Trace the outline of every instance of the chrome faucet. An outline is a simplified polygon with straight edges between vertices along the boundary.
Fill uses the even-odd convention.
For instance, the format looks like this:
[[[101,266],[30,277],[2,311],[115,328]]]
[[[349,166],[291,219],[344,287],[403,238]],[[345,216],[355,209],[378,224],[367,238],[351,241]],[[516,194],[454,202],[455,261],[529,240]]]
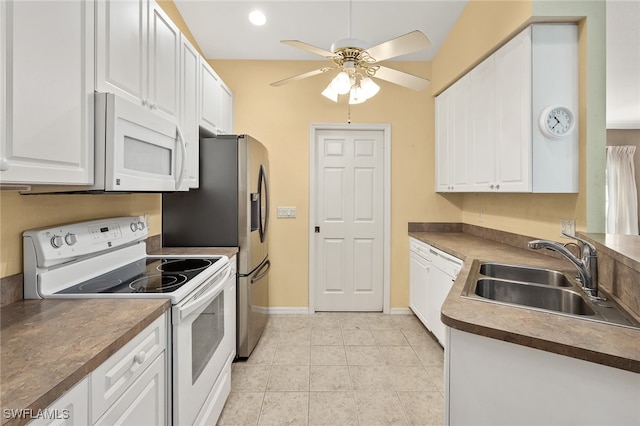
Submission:
[[[557,242],[545,240],[533,240],[528,243],[529,248],[534,249],[541,249],[545,248],[559,253],[569,260],[578,270],[579,278],[583,288],[591,297],[598,298],[598,279],[597,256],[596,248],[592,244],[587,241],[577,237],[563,233],[564,236],[577,240],[581,243],[581,250],[580,258],[576,257],[571,251],[566,248],[567,245],[573,245],[576,243],[568,243],[564,245]]]

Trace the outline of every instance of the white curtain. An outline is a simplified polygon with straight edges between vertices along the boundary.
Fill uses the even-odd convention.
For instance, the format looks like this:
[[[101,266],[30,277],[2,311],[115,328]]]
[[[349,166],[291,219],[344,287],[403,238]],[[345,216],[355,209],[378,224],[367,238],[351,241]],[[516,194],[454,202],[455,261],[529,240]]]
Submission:
[[[606,232],[612,234],[621,234],[638,235],[638,208],[634,161],[633,158],[636,148],[635,146],[606,146],[607,154],[607,217]]]

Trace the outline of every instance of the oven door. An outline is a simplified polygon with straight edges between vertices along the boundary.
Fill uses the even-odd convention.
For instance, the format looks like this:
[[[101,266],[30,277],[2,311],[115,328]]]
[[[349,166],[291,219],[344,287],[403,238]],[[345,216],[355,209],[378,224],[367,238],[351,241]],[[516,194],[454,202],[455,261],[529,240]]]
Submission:
[[[147,109],[129,102],[112,94],[97,94],[96,99],[96,137],[98,145],[96,156],[104,156],[104,161],[96,161],[100,166],[104,165],[104,191],[165,191],[188,190],[188,185],[184,183],[184,178],[186,163],[186,145],[179,127],[176,123],[167,120]],[[98,166],[95,174],[101,174]],[[99,143],[104,137],[104,144]]]
[[[233,356],[235,349],[235,278],[232,274],[231,265],[228,265],[192,293],[194,295],[172,307],[173,359],[173,415],[174,425],[192,425],[228,359]]]

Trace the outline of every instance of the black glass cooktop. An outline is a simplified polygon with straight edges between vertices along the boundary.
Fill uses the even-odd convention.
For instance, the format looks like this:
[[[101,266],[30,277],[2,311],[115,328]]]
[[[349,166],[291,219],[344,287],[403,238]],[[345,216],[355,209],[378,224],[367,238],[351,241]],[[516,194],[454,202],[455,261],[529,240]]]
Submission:
[[[58,292],[58,294],[85,294],[108,293],[172,293],[217,261],[220,258],[147,258],[129,264]]]

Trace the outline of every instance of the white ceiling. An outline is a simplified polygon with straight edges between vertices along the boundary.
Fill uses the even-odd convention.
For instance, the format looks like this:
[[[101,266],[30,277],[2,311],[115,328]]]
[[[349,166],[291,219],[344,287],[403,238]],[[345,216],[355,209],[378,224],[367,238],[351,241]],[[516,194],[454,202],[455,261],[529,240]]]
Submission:
[[[468,0],[385,1],[377,0],[353,0],[351,7],[348,0],[304,1],[244,0],[227,1],[213,0],[175,0],[176,5],[206,58],[229,59],[317,60],[321,57],[280,43],[280,40],[295,39],[328,50],[333,42],[349,36],[349,12],[351,8],[351,37],[363,40],[372,46],[415,30],[420,30],[430,38],[433,44],[431,48],[415,54],[403,56],[398,60],[417,61],[432,60],[465,6]],[[261,27],[256,27],[248,21],[248,14],[255,9],[261,10],[267,16],[267,23]]]
[[[351,17],[351,37],[363,40],[372,46],[415,30],[420,30],[431,39],[433,46],[429,49],[396,59],[411,61],[431,61],[469,0],[353,0],[350,7],[349,0],[327,0],[323,1],[303,0],[173,0],[206,57],[213,59],[268,59],[291,60],[320,60],[319,56],[282,44],[279,40],[296,39],[329,51],[333,42],[348,37]],[[607,0],[607,127],[640,128],[640,0]],[[267,16],[267,23],[261,27],[253,26],[248,19],[248,14],[255,9],[261,10]]]

